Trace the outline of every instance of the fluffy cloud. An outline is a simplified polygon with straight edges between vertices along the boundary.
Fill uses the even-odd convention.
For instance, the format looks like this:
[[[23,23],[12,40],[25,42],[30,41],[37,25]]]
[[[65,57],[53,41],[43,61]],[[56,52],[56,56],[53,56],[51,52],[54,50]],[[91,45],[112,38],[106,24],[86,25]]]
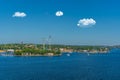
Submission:
[[[22,12],[15,12],[12,17],[21,17],[22,18],[27,16],[26,13]]]
[[[96,21],[94,19],[90,18],[85,19],[84,17],[84,19],[80,19],[78,22],[77,26],[80,27],[87,27],[92,26],[96,24]]]
[[[60,16],[58,17],[63,16],[63,12],[61,11],[57,11],[56,14],[56,16]]]

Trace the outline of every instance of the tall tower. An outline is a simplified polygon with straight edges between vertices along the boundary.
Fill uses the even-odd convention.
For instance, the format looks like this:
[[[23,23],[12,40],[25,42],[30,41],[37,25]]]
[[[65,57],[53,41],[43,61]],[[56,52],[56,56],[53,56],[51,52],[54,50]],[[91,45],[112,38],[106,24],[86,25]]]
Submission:
[[[43,38],[43,47],[44,51],[46,49],[45,46],[46,40],[47,39]]]
[[[24,42],[22,40],[20,44],[21,44],[21,49],[24,49]]]
[[[51,50],[51,37],[52,39],[51,34],[48,38],[48,40],[49,50]]]
[[[48,49],[51,50],[51,37],[52,39],[51,35],[50,35],[47,40],[48,45]]]

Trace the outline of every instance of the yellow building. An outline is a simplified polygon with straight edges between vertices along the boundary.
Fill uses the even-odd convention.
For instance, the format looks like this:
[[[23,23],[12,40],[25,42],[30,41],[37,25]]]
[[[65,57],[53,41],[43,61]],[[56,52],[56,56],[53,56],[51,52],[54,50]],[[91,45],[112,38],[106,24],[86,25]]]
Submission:
[[[2,52],[6,52],[4,50],[0,50],[0,54]]]

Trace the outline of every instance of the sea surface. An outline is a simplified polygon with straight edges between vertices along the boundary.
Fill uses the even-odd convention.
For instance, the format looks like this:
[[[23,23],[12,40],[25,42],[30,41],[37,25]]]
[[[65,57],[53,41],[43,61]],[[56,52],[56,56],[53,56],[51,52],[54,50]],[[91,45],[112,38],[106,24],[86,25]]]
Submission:
[[[24,57],[4,56],[0,56],[0,80],[120,80],[120,49],[113,49],[107,54],[95,54],[89,55],[81,53],[73,53],[69,55],[71,56],[67,56],[68,53],[64,53],[62,56],[50,57]]]

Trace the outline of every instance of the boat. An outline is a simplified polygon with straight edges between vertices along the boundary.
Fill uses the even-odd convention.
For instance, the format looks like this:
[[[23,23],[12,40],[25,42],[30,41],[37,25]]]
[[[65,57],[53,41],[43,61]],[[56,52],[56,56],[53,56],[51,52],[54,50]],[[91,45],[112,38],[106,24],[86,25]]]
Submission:
[[[89,56],[91,54],[88,53],[87,55]]]
[[[67,54],[67,56],[70,56],[70,54]]]

